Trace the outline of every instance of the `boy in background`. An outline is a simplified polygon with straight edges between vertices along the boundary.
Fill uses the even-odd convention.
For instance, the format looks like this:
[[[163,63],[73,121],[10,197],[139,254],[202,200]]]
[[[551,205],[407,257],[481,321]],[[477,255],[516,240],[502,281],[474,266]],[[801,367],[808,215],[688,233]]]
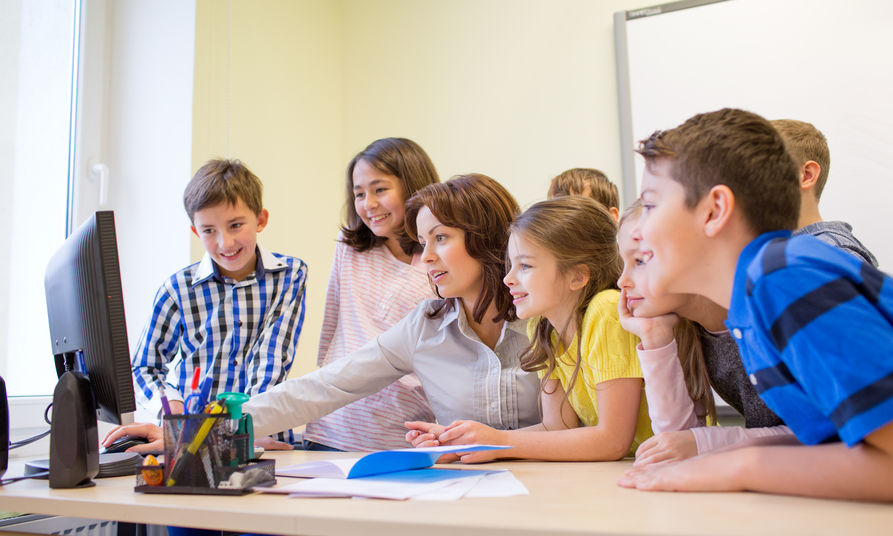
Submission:
[[[574,195],[580,195],[586,197],[590,197],[605,206],[614,217],[615,221],[619,219],[619,198],[617,186],[608,179],[604,173],[596,169],[588,168],[574,168],[565,171],[552,179],[548,193],[549,199],[561,196]]]
[[[798,167],[801,198],[800,217],[794,235],[809,234],[825,242],[858,256],[877,267],[878,263],[874,256],[852,233],[852,226],[842,221],[823,221],[819,211],[819,200],[828,178],[830,163],[830,153],[825,135],[810,123],[789,119],[779,119],[770,122],[780,134],[789,153]]]
[[[618,484],[648,490],[744,490],[858,500],[893,501],[893,362],[888,353],[893,344],[893,281],[870,264],[808,236],[791,237],[798,223],[800,192],[797,169],[777,131],[760,116],[739,110],[727,109],[695,116],[671,131],[657,132],[641,143],[639,151],[646,159],[641,198],[645,210],[639,225],[652,294],[698,293],[729,309],[727,324],[737,343],[750,380],[769,407],[783,419],[800,440],[757,439],[739,448],[700,456],[677,463],[659,464],[630,471]]]
[[[262,203],[262,184],[252,172],[238,160],[210,160],[201,167],[187,185],[184,194],[184,206],[192,224],[191,229],[201,240],[206,252],[201,261],[178,271],[164,282],[156,295],[152,314],[141,336],[132,364],[136,394],[139,404],[155,413],[160,411],[159,396],[163,387],[173,413],[184,413],[184,399],[189,393],[195,369],[200,368],[200,379],[212,382],[209,400],[215,400],[218,393],[233,391],[254,395],[286,379],[292,364],[303,321],[307,267],[301,259],[270,252],[257,243],[257,234],[266,227],[269,215]]]

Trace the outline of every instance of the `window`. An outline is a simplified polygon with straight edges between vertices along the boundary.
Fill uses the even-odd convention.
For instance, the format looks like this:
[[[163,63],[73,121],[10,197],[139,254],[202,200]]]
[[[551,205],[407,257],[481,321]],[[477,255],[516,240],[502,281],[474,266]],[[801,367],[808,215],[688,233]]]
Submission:
[[[9,395],[43,395],[52,393],[56,380],[52,362],[43,289],[43,273],[49,258],[65,237],[72,166],[74,117],[78,15],[76,1],[62,0],[34,2],[26,0],[4,0],[0,31],[4,42],[0,49],[0,72],[4,72],[0,102],[0,165],[4,167],[0,187],[0,274],[0,373],[4,377]]]

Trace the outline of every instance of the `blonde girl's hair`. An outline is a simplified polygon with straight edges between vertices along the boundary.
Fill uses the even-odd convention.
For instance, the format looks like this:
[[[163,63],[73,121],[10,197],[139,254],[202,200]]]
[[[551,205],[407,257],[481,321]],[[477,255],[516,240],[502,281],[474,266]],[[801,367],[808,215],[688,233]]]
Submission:
[[[700,403],[707,413],[708,421],[715,422],[716,418],[716,409],[705,361],[698,325],[694,322],[685,318],[681,318],[674,329],[674,335],[677,343],[678,355],[688,393],[692,400]],[[640,218],[642,211],[641,200],[637,200],[622,213],[618,223],[618,230],[628,223],[633,223]]]
[[[557,260],[559,273],[565,274],[582,266],[588,273],[589,279],[574,305],[574,314],[571,321],[578,337],[581,330],[583,317],[589,303],[597,293],[607,289],[617,288],[616,284],[621,272],[622,264],[616,241],[616,223],[606,208],[593,199],[579,196],[569,196],[556,198],[534,204],[513,222],[510,228],[512,233],[519,235],[550,252]],[[570,326],[554,326],[544,317],[538,320],[531,343],[521,356],[521,368],[526,371],[545,370],[543,385],[557,366],[557,359],[568,351],[563,342]],[[574,368],[565,391],[568,396],[577,378],[581,364],[581,349],[578,343]]]
[[[599,170],[591,168],[573,168],[563,172],[552,179],[548,193],[548,199],[568,195],[582,195],[588,187],[591,197],[601,203],[607,208],[620,208],[619,197],[617,186],[609,180],[605,174]]]

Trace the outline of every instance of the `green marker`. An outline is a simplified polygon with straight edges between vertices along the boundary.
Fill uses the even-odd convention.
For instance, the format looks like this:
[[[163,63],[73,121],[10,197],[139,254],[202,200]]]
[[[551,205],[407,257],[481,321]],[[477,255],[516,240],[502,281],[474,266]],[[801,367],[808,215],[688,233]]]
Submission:
[[[242,405],[248,401],[249,397],[247,394],[235,392],[224,392],[217,395],[217,400],[222,401],[226,407],[231,419],[238,422],[236,434],[247,434],[248,438],[247,449],[244,460],[239,460],[239,463],[247,463],[252,457],[254,447],[253,424],[253,420],[250,414],[243,414]]]

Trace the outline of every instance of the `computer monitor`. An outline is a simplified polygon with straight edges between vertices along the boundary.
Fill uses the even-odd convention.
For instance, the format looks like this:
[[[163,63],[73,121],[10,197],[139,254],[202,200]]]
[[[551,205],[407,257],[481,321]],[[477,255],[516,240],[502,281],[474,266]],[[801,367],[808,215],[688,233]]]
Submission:
[[[120,425],[123,418],[130,419],[136,408],[133,388],[117,247],[114,214],[111,210],[96,213],[70,235],[52,257],[45,271],[45,290],[52,351],[59,380],[54,393],[49,469],[50,487],[73,487],[91,484],[99,469],[97,419]]]

